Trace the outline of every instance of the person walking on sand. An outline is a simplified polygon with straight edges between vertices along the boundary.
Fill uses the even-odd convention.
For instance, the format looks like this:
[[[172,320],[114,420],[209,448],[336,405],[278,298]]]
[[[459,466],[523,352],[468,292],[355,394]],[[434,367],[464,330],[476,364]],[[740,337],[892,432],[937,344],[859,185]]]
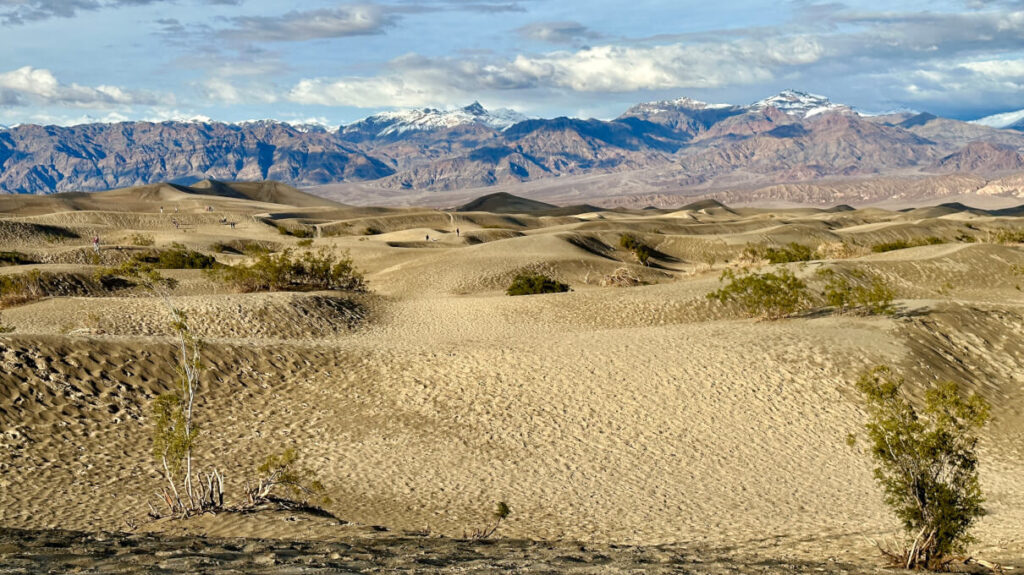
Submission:
[[[163,206],[160,206],[159,209],[160,214],[162,214],[164,213],[164,209]]]
[[[430,241],[430,237],[428,233],[425,238],[425,241],[429,242]]]
[[[457,237],[461,237],[460,233],[460,229],[458,228],[456,228]]]
[[[100,249],[99,247],[100,243],[100,239],[98,235],[95,235],[92,240],[93,248],[95,253],[99,253]]]

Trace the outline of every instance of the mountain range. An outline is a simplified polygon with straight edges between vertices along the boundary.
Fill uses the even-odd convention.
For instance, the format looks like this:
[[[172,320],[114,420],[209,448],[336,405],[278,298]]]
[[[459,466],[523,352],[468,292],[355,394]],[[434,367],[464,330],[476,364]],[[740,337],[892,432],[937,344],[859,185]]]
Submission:
[[[750,105],[710,104],[686,98],[638,104],[611,121],[572,118],[530,119],[510,110],[487,111],[478,103],[456,110],[423,109],[381,113],[337,129],[264,121],[231,124],[215,122],[129,122],[66,127],[26,125],[0,129],[0,192],[40,194],[67,191],[93,191],[165,181],[187,184],[202,180],[277,180],[301,187],[357,182],[401,196],[406,191],[439,191],[505,185],[567,176],[633,173],[644,181],[661,181],[679,193],[694,194],[811,182],[832,178],[853,179],[882,176],[927,177],[948,174],[1000,177],[1024,170],[1024,115],[1004,114],[971,123],[911,111],[870,117],[822,96],[789,90]]]

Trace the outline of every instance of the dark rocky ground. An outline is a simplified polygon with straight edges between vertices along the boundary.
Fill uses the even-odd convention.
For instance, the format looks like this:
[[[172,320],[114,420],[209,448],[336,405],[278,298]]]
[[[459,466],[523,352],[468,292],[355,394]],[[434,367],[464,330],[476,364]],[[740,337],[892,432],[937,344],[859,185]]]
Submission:
[[[800,562],[744,556],[742,550],[676,546],[628,546],[518,540],[465,540],[429,537],[399,537],[388,535],[329,542],[183,537],[149,534],[82,533],[72,531],[0,529],[0,574],[71,573],[409,573],[652,573],[781,575],[799,573],[860,574],[896,572],[872,564],[854,565],[831,562]]]

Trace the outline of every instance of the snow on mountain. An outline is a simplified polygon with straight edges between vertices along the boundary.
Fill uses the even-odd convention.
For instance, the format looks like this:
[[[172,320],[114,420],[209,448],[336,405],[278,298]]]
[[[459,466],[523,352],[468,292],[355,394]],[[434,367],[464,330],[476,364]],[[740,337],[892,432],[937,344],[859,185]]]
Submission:
[[[833,103],[827,97],[794,90],[785,90],[776,95],[756,102],[749,107],[758,110],[768,107],[773,107],[789,115],[806,118],[827,112],[852,112],[852,109],[845,105]]]
[[[232,125],[243,127],[264,127],[287,126],[301,133],[318,132],[326,132],[335,129],[334,127],[329,125],[322,121],[313,119],[302,121],[283,121],[271,119],[262,119],[258,120],[247,120],[233,123]]]
[[[451,110],[441,110],[429,108],[393,111],[379,113],[344,127],[341,133],[370,132],[376,136],[383,136],[418,131],[428,131],[453,128],[464,125],[479,124],[498,130],[504,130],[519,122],[526,120],[526,116],[509,109],[487,110],[477,102],[464,108]]]
[[[1007,128],[1019,123],[1024,122],[1024,110],[997,114],[971,121],[970,123],[977,124],[999,129]]]
[[[666,112],[680,109],[693,110],[726,109],[735,107],[731,104],[711,103],[705,102],[686,97],[682,97],[677,99],[657,101],[638,104],[630,108],[629,113],[634,113],[641,112],[651,114]]]

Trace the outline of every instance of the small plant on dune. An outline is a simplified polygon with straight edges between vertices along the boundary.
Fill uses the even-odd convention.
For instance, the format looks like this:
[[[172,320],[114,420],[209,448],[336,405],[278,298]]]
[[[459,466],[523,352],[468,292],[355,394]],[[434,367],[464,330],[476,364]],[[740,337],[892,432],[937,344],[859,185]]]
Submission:
[[[604,286],[621,287],[634,287],[648,284],[641,277],[626,267],[619,267],[610,274],[601,279],[600,285]]]
[[[281,225],[276,226],[279,234],[291,236],[299,238],[310,238],[314,236],[314,232],[306,227],[288,227]]]
[[[1024,243],[1024,230],[1020,229],[1001,229],[996,231],[994,238],[996,243],[1007,244],[1013,244]]]
[[[715,300],[724,303],[734,302],[740,305],[748,316],[774,320],[782,318],[807,308],[809,301],[808,289],[806,283],[792,274],[789,270],[781,269],[776,272],[757,274],[744,271],[739,273],[727,268],[722,274],[719,281],[726,284],[718,290],[707,294],[708,299]]]
[[[380,229],[372,226],[370,226],[363,230],[362,234],[366,236],[375,235],[379,235],[383,233]]]
[[[26,255],[20,252],[10,251],[0,251],[0,266],[11,266],[24,265],[34,263],[33,260]]]
[[[149,251],[141,254],[137,254],[132,258],[143,263],[149,264],[158,269],[208,269],[217,266],[216,259],[212,257],[190,249],[179,243],[173,243],[169,249]]]
[[[129,240],[131,245],[141,247],[149,247],[154,245],[155,241],[152,235],[145,234],[139,233],[135,233],[130,236]]]
[[[759,245],[752,245],[745,248],[743,257],[752,261],[766,260],[771,264],[778,264],[810,261],[816,258],[815,251],[804,245],[795,242],[791,242],[785,246],[778,247]]]
[[[486,539],[494,535],[503,520],[505,520],[511,513],[509,506],[503,501],[499,501],[496,505],[494,510],[491,515],[494,521],[493,525],[482,529],[478,529],[474,531],[470,538],[475,539]]]
[[[626,233],[620,236],[620,246],[631,251],[640,263],[646,266],[653,254],[653,250],[634,235]]]
[[[307,248],[311,247],[313,243],[313,239],[308,238],[298,240],[296,245],[301,248]]]
[[[200,431],[194,417],[200,388],[203,366],[201,357],[202,341],[194,336],[187,323],[187,317],[182,311],[172,308],[173,319],[172,326],[177,338],[179,355],[177,364],[178,386],[173,392],[161,395],[154,401],[153,410],[155,425],[152,439],[154,455],[168,484],[159,493],[171,516],[185,517],[202,513],[223,507],[224,492],[222,476],[216,468],[204,475],[194,470],[193,459],[194,448]],[[159,517],[154,509],[151,515]]]
[[[177,287],[177,280],[163,276],[157,271],[154,264],[147,263],[137,258],[133,258],[117,266],[100,268],[94,272],[94,278],[107,288],[116,287],[133,287],[141,283],[146,288],[154,289],[159,287],[171,289]]]
[[[934,236],[930,236],[922,239],[912,240],[897,240],[875,244],[871,248],[873,252],[880,253],[929,245],[938,245],[944,243],[942,239]]]
[[[851,270],[845,275],[838,274],[832,269],[823,268],[817,271],[816,275],[825,280],[824,293],[827,304],[834,307],[841,313],[846,313],[853,310],[859,310],[864,313],[873,315],[892,314],[895,310],[893,302],[895,293],[887,282],[880,276],[859,270]]]
[[[229,284],[244,292],[300,290],[334,290],[363,291],[367,288],[362,274],[355,267],[347,252],[339,256],[322,247],[320,250],[304,252],[300,255],[293,255],[292,251],[287,249],[277,254],[260,254],[250,265],[243,264],[215,268],[209,271],[214,278]]]
[[[0,334],[5,334],[14,332],[15,328],[12,326],[5,325],[3,322],[2,314],[0,314]]]
[[[43,282],[52,275],[45,274],[39,270],[31,270],[24,273],[0,276],[0,309],[32,302],[40,299],[46,296],[46,291],[43,286]]]
[[[529,295],[553,293],[559,293],[571,291],[570,285],[559,282],[546,275],[538,273],[528,273],[524,272],[517,275],[513,280],[511,284],[506,291],[507,295],[512,296]]]
[[[882,365],[863,374],[856,385],[867,402],[869,420],[865,425],[869,452],[876,463],[875,477],[885,493],[885,500],[902,522],[908,536],[906,544],[879,548],[897,566],[908,569],[944,570],[948,565],[952,554],[964,552],[973,539],[969,532],[976,521],[985,514],[978,472],[977,433],[988,421],[990,408],[987,402],[976,394],[964,399],[953,382],[942,383],[926,391],[923,409],[918,410],[902,391],[904,380]],[[856,436],[851,435],[847,443],[856,446]]]
[[[309,505],[311,500],[323,504],[328,504],[329,500],[324,494],[325,488],[313,472],[300,466],[297,452],[291,447],[280,453],[268,456],[257,469],[257,479],[252,483],[246,480],[245,491],[248,505],[252,506],[271,501],[288,503],[275,494],[279,490],[286,490],[290,495],[290,500],[304,506]]]

